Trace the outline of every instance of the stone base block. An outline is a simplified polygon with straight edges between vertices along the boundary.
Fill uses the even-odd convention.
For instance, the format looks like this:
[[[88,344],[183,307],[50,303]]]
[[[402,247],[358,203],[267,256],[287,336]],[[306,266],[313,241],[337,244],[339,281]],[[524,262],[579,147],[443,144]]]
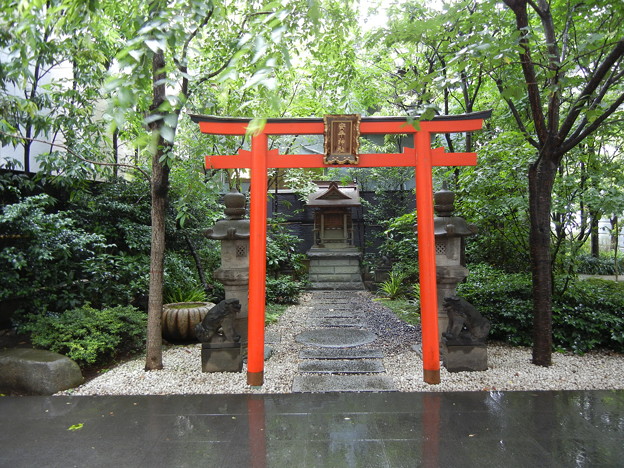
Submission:
[[[447,345],[447,350],[445,355],[443,364],[449,372],[474,371],[484,371],[488,369],[487,362],[487,349],[485,345],[477,346],[453,345]]]
[[[241,372],[243,367],[243,355],[241,343],[221,343],[217,344],[207,343],[203,343],[201,355],[202,361],[202,372]]]
[[[57,392],[78,386],[84,381],[79,366],[71,359],[63,355],[50,351],[25,348],[16,348],[0,351],[0,391],[24,393],[31,395],[51,395]]]

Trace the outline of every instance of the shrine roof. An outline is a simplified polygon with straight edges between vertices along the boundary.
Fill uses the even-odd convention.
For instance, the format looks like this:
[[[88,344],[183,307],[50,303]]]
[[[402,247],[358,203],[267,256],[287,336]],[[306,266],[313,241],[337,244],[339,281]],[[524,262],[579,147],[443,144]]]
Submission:
[[[339,186],[337,182],[333,181],[314,181],[318,186],[318,190],[308,196],[307,206],[314,207],[356,207],[361,205],[360,199],[359,190],[356,184],[351,184]]]

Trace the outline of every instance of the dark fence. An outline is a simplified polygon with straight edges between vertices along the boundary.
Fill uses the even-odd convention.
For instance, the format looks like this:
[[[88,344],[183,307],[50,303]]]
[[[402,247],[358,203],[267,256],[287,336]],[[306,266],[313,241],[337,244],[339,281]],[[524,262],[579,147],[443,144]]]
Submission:
[[[407,190],[405,191],[386,191],[381,194],[370,191],[360,192],[360,196],[363,201],[361,207],[352,208],[352,215],[354,234],[354,243],[366,254],[376,254],[382,241],[384,229],[377,220],[399,216],[415,209],[415,197],[413,191]],[[281,191],[277,193],[271,193],[268,209],[268,217],[274,217],[276,213],[284,218],[292,234],[303,240],[298,247],[300,254],[308,251],[313,243],[314,208],[307,207],[304,201],[300,200],[296,194],[288,191]]]

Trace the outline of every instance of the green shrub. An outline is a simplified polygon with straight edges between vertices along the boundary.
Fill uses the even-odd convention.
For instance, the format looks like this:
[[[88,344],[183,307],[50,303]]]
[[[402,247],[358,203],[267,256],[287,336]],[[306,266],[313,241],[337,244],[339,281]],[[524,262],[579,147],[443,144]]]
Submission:
[[[267,273],[275,278],[285,273],[300,279],[305,273],[304,261],[307,259],[306,255],[297,253],[297,249],[302,240],[297,236],[292,234],[282,215],[276,215],[268,220],[266,249],[267,267]]]
[[[266,301],[278,304],[295,304],[298,302],[298,298],[305,285],[303,282],[297,281],[288,276],[281,276],[278,278],[273,278],[267,277],[266,282]]]
[[[624,352],[624,284],[601,280],[573,280],[562,295],[554,295],[553,300],[553,347],[558,350],[569,350],[580,353],[599,348],[605,348],[620,352]],[[490,338],[502,340],[511,344],[528,346],[532,345],[533,311],[531,280],[530,274],[509,274],[485,265],[470,266],[471,273],[466,282],[458,287],[458,294],[464,297],[492,322]]]
[[[16,239],[12,243],[3,245],[0,251],[0,274],[3,286],[0,290],[0,299],[25,298],[27,312],[70,309],[85,302],[81,294],[89,275],[84,265],[97,258],[98,254],[109,248],[102,236],[89,233],[78,227],[68,212],[50,213],[55,203],[54,199],[46,195],[38,195],[23,199],[17,203],[4,206],[0,215],[0,235],[5,235],[10,239]]]
[[[598,279],[574,281],[566,291],[563,296],[555,300],[553,306],[553,340],[556,347],[573,350],[580,353],[600,347],[620,352],[624,352],[624,284]]]
[[[614,258],[613,258],[612,254],[608,256],[602,255],[599,257],[594,257],[590,255],[581,255],[578,257],[577,270],[579,274],[598,275],[615,275],[616,271]],[[624,273],[624,258],[618,258],[617,267],[617,273],[621,274]]]
[[[142,349],[145,341],[146,321],[146,314],[130,306],[101,309],[95,309],[88,305],[58,314],[50,314],[35,316],[31,322],[24,326],[24,330],[31,333],[31,339],[34,346],[46,349],[66,355],[82,366],[96,364],[103,364],[113,359],[117,356]]]
[[[491,321],[490,338],[507,342],[514,345],[530,346],[532,342],[532,295],[530,274],[521,273],[509,274],[486,265],[470,265],[470,274],[466,282],[458,286],[458,295],[462,296],[472,304],[487,318]]]

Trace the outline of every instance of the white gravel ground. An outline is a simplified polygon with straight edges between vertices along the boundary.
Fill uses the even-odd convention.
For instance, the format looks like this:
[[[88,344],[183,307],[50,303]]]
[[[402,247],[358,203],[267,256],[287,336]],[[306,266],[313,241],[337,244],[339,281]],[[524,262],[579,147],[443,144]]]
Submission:
[[[422,382],[422,361],[419,353],[411,349],[418,335],[411,327],[404,327],[401,338],[393,337],[394,346],[386,351],[384,362],[387,373],[393,380],[399,391],[458,391],[624,389],[624,355],[604,352],[589,353],[581,355],[553,353],[553,366],[546,368],[531,365],[531,349],[488,344],[488,371],[450,373],[442,366],[440,385],[430,385]],[[78,388],[59,393],[63,395],[131,395],[241,393],[290,393],[293,379],[297,372],[298,356],[302,345],[294,341],[294,337],[305,329],[306,316],[311,309],[308,295],[300,305],[290,307],[277,323],[267,327],[267,335],[279,335],[280,342],[270,345],[274,354],[265,363],[265,383],[260,389],[250,388],[246,383],[246,369],[241,373],[201,373],[201,345],[167,347],[163,354],[164,370],[144,372],[144,358],[139,358],[116,367]],[[361,304],[366,315],[372,323],[378,322],[380,314],[389,314],[377,304],[371,307],[367,294],[361,293]],[[402,349],[397,349],[396,343],[401,343]]]

